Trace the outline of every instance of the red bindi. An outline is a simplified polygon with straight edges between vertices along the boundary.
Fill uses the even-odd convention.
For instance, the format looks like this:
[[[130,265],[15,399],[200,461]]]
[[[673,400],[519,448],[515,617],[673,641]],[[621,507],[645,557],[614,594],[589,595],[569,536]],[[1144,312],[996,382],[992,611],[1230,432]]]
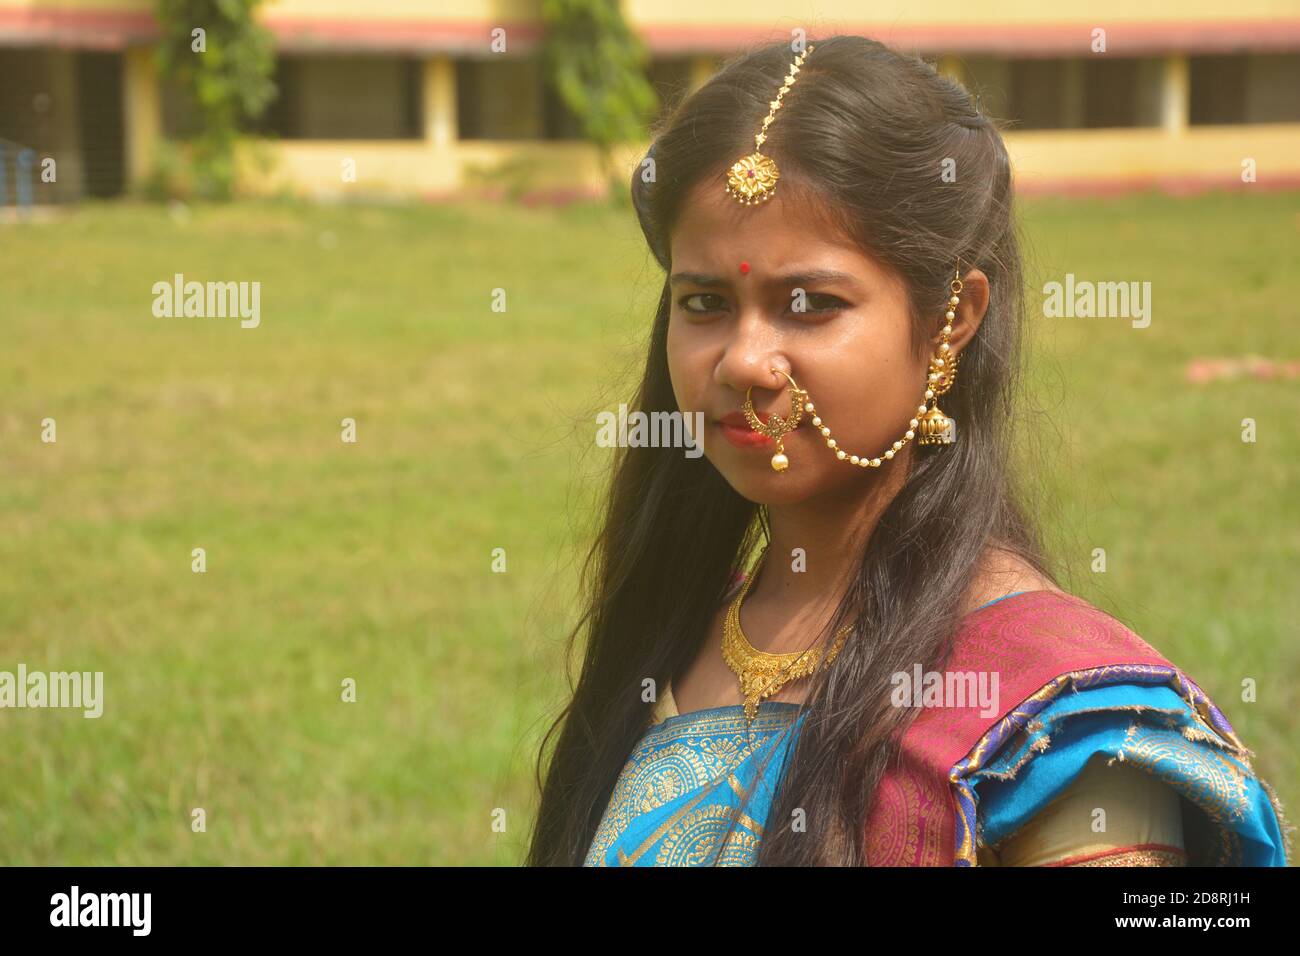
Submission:
[[[750,271],[750,266],[747,261],[743,261],[740,265],[740,269],[741,273],[747,275]]]

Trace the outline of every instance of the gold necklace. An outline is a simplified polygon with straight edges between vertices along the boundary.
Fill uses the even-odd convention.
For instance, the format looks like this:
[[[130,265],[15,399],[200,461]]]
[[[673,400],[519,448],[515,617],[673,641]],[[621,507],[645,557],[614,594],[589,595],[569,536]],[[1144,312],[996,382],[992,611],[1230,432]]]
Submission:
[[[759,701],[775,694],[787,683],[810,675],[816,671],[821,654],[819,648],[776,654],[760,651],[752,646],[740,626],[740,609],[749,589],[766,559],[766,547],[751,575],[746,579],[740,592],[731,604],[725,617],[722,650],[724,661],[739,678],[747,719],[755,719]],[[844,625],[838,632],[825,660],[827,667],[833,661],[852,629],[852,625]]]

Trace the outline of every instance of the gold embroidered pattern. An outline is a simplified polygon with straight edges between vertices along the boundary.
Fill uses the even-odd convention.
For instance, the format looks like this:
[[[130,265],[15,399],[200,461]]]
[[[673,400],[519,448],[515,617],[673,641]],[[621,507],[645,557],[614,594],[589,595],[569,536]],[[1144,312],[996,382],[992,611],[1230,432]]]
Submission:
[[[1214,824],[1220,838],[1216,859],[1212,865],[1225,866],[1237,865],[1240,855],[1240,838],[1231,827],[1228,818],[1241,819],[1248,808],[1247,776],[1229,757],[1219,755],[1216,751],[1200,746],[1170,732],[1147,727],[1134,723],[1129,727],[1116,759],[1134,764],[1162,778],[1205,813]]]
[[[1181,867],[1186,865],[1185,854],[1174,851],[1150,850],[1133,850],[1120,852],[1074,863],[1062,863],[1058,865],[1072,867],[1149,867],[1164,866]]]
[[[608,853],[637,818],[698,790],[694,798],[688,801],[633,852],[617,854],[620,864],[632,864],[660,838],[666,839],[659,855],[669,860],[689,861],[713,848],[727,824],[710,809],[735,814],[735,808],[724,806],[695,808],[719,785],[728,785],[743,798],[744,790],[731,772],[778,733],[790,728],[794,712],[791,708],[761,708],[755,720],[747,721],[740,706],[671,717],[649,728],[621,772],[585,860],[587,866],[605,866]],[[762,833],[744,813],[732,837],[721,850],[720,865],[731,865],[753,849],[740,836],[746,826],[754,832],[754,847]]]
[[[1188,705],[1200,728],[1184,727],[1179,731],[1189,744],[1189,752],[1197,753],[1195,742],[1205,742],[1227,752],[1218,762],[1228,775],[1240,778],[1239,790],[1234,792],[1233,800],[1239,808],[1246,804],[1244,775],[1232,758],[1242,761],[1247,773],[1255,776],[1249,760],[1254,755],[1231,730],[1216,725],[1209,700],[1179,669],[1152,665],[1117,664],[1070,672],[1056,677],[1020,703],[979,739],[965,758],[950,769],[949,782],[959,803],[974,805],[968,775],[981,768],[994,755],[993,742],[1000,741],[995,752],[1018,751],[1025,743],[1027,725],[1036,718],[1046,704],[1069,690],[1077,691],[1118,681],[1121,676],[1159,675]],[[1215,822],[1224,824],[1216,828],[1220,841],[1217,854],[1218,866],[1240,857],[1240,837],[1207,807],[1201,806]],[[959,812],[956,861],[979,866],[976,849],[963,814]],[[1001,772],[985,772],[989,776],[1011,779],[1030,760],[1050,745],[1050,738],[1041,738],[1040,750],[1028,749],[1013,767]],[[1178,723],[1174,715],[1161,709],[1134,705],[1102,709],[1145,711],[1147,715],[1174,728]],[[1203,759],[1208,765],[1214,752],[1210,751]],[[1290,835],[1282,823],[1288,847]],[[1128,733],[1134,734],[1138,725],[1134,724]]]
[[[656,866],[702,866],[714,861],[720,866],[752,866],[754,861],[761,833],[747,831],[742,824],[733,829],[725,845],[719,849],[719,843],[736,815],[735,809],[726,805],[712,804],[693,811],[671,829],[655,859]]]

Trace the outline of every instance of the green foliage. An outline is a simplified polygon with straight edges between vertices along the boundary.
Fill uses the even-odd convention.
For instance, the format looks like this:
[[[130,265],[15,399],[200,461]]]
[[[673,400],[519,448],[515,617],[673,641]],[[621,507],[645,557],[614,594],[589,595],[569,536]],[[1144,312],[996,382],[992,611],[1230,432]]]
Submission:
[[[254,13],[262,0],[157,0],[157,15],[162,33],[158,58],[164,73],[178,80],[199,118],[200,132],[192,139],[190,153],[192,191],[199,198],[229,199],[235,179],[234,145],[242,127],[260,116],[277,93],[271,78],[274,66],[274,51],[271,33],[255,22]]]
[[[647,120],[658,106],[658,98],[646,75],[647,52],[625,20],[618,0],[541,0],[541,13],[545,28],[541,57],[547,77],[569,109],[581,120],[586,137],[598,146],[607,176],[612,146],[642,138]]]

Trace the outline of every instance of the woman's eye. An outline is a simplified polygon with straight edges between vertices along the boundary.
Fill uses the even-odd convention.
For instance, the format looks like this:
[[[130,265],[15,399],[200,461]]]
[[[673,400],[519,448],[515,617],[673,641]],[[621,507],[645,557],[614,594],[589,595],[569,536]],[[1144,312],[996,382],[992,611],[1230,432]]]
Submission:
[[[795,298],[792,303],[792,308],[796,311],[802,311],[810,313],[822,313],[836,311],[847,306],[848,302],[832,294],[814,293],[805,295],[802,309],[800,309],[799,298]]]
[[[792,298],[792,309],[797,312],[812,314],[824,314],[840,310],[848,306],[847,302],[835,295],[822,293],[814,293]],[[726,299],[720,295],[709,293],[696,293],[683,296],[678,300],[678,305],[688,313],[708,314],[721,311],[726,308]]]
[[[722,297],[715,294],[701,293],[684,296],[679,301],[679,305],[686,311],[690,312],[705,313],[719,311],[724,303]]]

